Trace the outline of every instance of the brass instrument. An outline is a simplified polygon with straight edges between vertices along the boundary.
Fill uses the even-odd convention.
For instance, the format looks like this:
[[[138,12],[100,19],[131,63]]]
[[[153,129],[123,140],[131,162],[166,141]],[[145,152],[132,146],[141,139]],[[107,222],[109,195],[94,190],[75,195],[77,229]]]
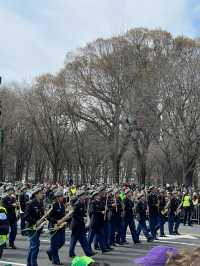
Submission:
[[[181,202],[176,211],[175,212],[175,216],[179,215],[181,211],[181,208],[183,203]]]
[[[89,227],[90,222],[89,211],[91,199],[89,198],[88,202],[87,203],[87,212],[86,223],[85,221],[86,225],[86,228]]]
[[[18,220],[20,219],[20,213],[21,211],[20,204],[19,200],[18,202],[15,194],[12,194],[11,196],[15,201],[12,205],[15,209],[17,221]]]
[[[63,228],[67,223],[67,220],[71,218],[71,216],[73,213],[72,209],[70,212],[66,214],[63,218],[58,221],[57,224],[55,224],[53,228],[50,230],[51,232],[55,231],[59,231],[58,230]]]
[[[46,212],[47,213],[43,215],[43,216],[36,224],[35,230],[38,231],[41,229],[42,229],[43,226],[48,222],[47,219],[47,218],[53,209],[53,206],[51,206],[51,208]]]
[[[162,215],[168,214],[167,213],[169,209],[170,200],[169,200],[162,211],[161,212]]]
[[[117,199],[115,195],[115,204],[116,212],[118,212]]]
[[[109,194],[107,193],[106,201],[104,215],[104,220],[105,222],[106,218],[108,207],[108,200]]]

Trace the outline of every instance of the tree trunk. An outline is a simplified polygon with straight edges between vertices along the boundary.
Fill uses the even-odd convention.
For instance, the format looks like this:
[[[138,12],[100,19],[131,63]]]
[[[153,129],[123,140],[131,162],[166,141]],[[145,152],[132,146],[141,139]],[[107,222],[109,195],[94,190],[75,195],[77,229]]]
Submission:
[[[30,166],[30,162],[28,160],[26,168],[25,180],[25,183],[28,183],[29,171]]]
[[[85,185],[86,179],[85,172],[85,168],[83,164],[80,165],[81,169],[81,184],[84,185]]]
[[[189,162],[185,163],[184,162],[183,171],[183,181],[186,186],[191,186],[193,183],[193,178],[195,170],[196,165],[196,161],[195,159],[191,159]]]
[[[53,184],[57,184],[56,183],[58,180],[58,172],[59,172],[57,163],[55,163],[52,165],[53,177],[53,181],[52,179],[53,183]]]
[[[0,158],[0,181],[4,181],[4,172],[3,161],[3,157],[1,153]]]
[[[147,185],[146,184],[146,162],[143,160],[138,160],[137,163],[137,167],[136,172],[137,174],[138,180],[140,187],[143,186]]]
[[[24,165],[22,161],[18,159],[16,162],[16,179],[17,181],[21,181],[23,176],[24,169]]]
[[[120,159],[115,157],[115,158],[112,159],[112,172],[114,183],[115,181],[117,185],[118,184],[120,183]]]

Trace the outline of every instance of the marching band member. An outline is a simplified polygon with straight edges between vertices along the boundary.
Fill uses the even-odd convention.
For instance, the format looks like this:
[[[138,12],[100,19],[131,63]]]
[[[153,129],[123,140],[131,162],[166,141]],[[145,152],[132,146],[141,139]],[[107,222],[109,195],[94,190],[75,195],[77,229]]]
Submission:
[[[90,203],[89,211],[90,221],[90,227],[88,236],[88,240],[90,247],[94,239],[95,236],[96,238],[96,240],[99,244],[100,250],[101,248],[102,253],[108,252],[107,248],[106,250],[104,231],[104,215],[105,207],[104,202],[101,201],[100,192],[101,191],[95,191],[92,195],[93,200]]]
[[[27,223],[27,228],[31,228],[35,226],[39,226],[40,224],[41,219],[44,215],[43,197],[42,188],[38,188],[33,191],[32,195],[33,199],[32,200],[27,206],[25,212],[25,220]],[[41,229],[34,231],[33,229],[30,234],[30,244],[27,257],[27,266],[38,266],[37,259],[39,251],[40,241],[40,236],[42,231],[42,227]]]
[[[180,223],[180,215],[181,205],[182,205],[181,201],[178,197],[178,194],[175,190],[172,194],[171,200],[169,206],[168,220],[169,234],[172,235],[180,235],[179,231],[178,231]]]
[[[106,192],[106,197],[102,198],[102,202],[103,201],[105,207],[104,212],[104,228],[105,244],[107,250],[113,250],[113,249],[110,245],[110,238],[111,234],[110,221],[109,223],[111,211],[112,205],[112,189],[108,188]]]
[[[87,256],[91,256],[95,254],[92,250],[87,240],[86,234],[86,230],[84,218],[86,216],[85,197],[85,192],[83,191],[78,191],[76,195],[77,195],[78,199],[76,201],[73,205],[73,211],[71,223],[70,227],[71,229],[71,235],[69,251],[69,256],[71,257],[75,257],[75,248],[77,241],[79,241],[86,255]]]
[[[148,200],[149,216],[149,222],[150,230],[154,240],[157,240],[157,236],[156,235],[158,227],[158,198],[156,192],[156,188],[153,186],[152,186],[148,189],[150,189],[150,192],[148,196]]]
[[[158,207],[158,217],[160,229],[160,237],[164,237],[166,236],[164,232],[164,227],[166,216],[166,214],[164,213],[166,205],[165,194],[165,190],[161,189],[159,194],[158,197],[159,206]]]
[[[134,203],[132,199],[132,193],[130,189],[128,188],[125,190],[126,198],[124,201],[124,232],[123,243],[126,243],[126,233],[128,226],[129,226],[133,241],[136,245],[136,243],[140,243],[136,230],[134,218],[134,213],[133,211],[134,207]]]
[[[138,202],[136,206],[136,212],[138,223],[137,231],[138,237],[139,240],[139,236],[141,232],[142,230],[145,237],[146,237],[148,242],[150,242],[154,239],[153,238],[149,232],[147,228],[146,222],[147,218],[147,202],[145,201],[145,197],[144,193],[142,193],[138,195]]]
[[[11,185],[11,187],[8,187],[7,191],[7,195],[4,199],[3,197],[2,203],[3,207],[5,207],[7,211],[7,215],[9,223],[10,228],[9,239],[9,245],[12,249],[16,249],[16,247],[14,243],[16,238],[17,232],[17,221],[16,210],[17,204],[16,199],[13,195],[14,193],[14,189]]]
[[[25,228],[25,222],[24,215],[27,203],[29,201],[29,197],[26,193],[27,187],[25,186],[23,186],[21,190],[21,192],[19,196],[20,210],[20,227],[22,235],[23,235],[23,231]]]
[[[62,191],[58,191],[56,192],[55,193],[55,203],[53,203],[52,210],[49,215],[48,217],[49,223],[49,228],[52,235],[50,241],[50,247],[47,252],[47,254],[50,260],[55,265],[62,265],[64,264],[60,262],[60,260],[58,252],[60,248],[64,245],[65,241],[65,226],[57,230],[56,231],[52,230],[57,223],[61,219],[65,216],[65,206],[63,202],[64,200],[63,193]]]

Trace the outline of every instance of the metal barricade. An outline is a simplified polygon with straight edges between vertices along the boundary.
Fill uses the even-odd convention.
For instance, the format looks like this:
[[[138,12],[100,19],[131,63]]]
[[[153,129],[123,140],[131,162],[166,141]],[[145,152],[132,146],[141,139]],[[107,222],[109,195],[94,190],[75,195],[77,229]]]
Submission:
[[[200,204],[199,204],[195,206],[194,205],[192,212],[192,216],[191,218],[193,223],[195,223],[200,224]],[[180,218],[182,222],[184,219],[184,208],[182,208]]]

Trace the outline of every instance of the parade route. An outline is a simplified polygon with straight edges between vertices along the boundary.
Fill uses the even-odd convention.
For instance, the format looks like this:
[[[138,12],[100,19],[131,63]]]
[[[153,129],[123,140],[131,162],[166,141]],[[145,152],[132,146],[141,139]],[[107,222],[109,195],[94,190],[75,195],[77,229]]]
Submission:
[[[144,237],[141,237],[142,243],[137,245],[133,245],[130,233],[127,234],[127,240],[129,244],[121,246],[117,246],[114,250],[106,254],[102,255],[99,250],[98,253],[94,258],[97,262],[104,263],[106,265],[115,266],[124,265],[122,266],[134,265],[133,260],[137,257],[143,256],[154,246],[159,245],[163,245],[172,246],[177,248],[181,250],[184,249],[191,249],[200,246],[200,236],[198,236],[198,231],[200,230],[200,226],[196,225],[192,227],[183,227],[181,224],[180,232],[183,234],[179,236],[170,236],[163,238],[161,238],[153,243],[147,243]],[[19,266],[26,266],[26,256],[29,243],[26,237],[22,237],[22,236],[18,234],[16,242],[17,250],[8,249],[4,250],[3,258],[0,261],[0,265],[4,265],[9,264]],[[49,245],[49,239],[47,234],[43,234],[41,238],[40,253],[39,252],[38,262],[39,266],[44,266],[51,265],[51,262],[47,259],[46,251]],[[71,260],[68,256],[68,248],[70,237],[70,231],[66,231],[66,245],[62,247],[60,251],[60,255],[61,259],[65,266],[71,266]],[[82,250],[79,243],[76,248],[76,255],[83,255]]]

